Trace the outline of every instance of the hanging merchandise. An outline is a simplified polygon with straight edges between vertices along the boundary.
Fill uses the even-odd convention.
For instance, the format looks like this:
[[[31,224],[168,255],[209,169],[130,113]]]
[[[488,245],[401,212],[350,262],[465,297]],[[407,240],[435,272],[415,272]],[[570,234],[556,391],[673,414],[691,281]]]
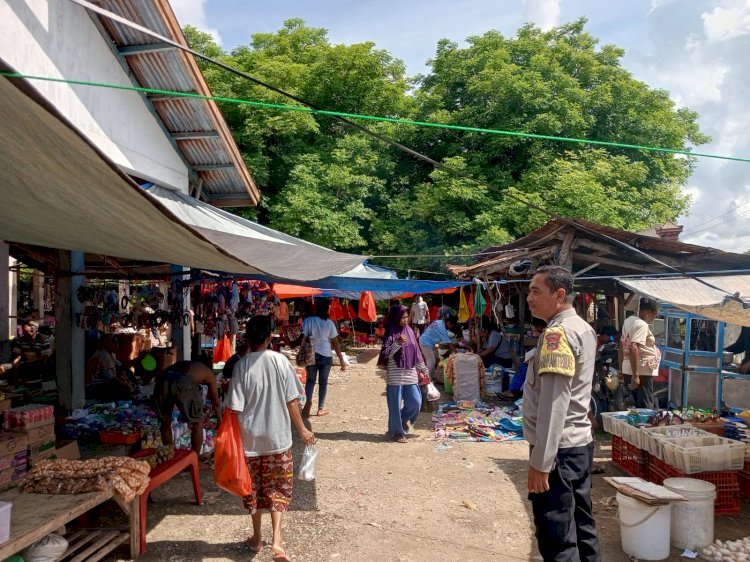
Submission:
[[[474,315],[478,317],[484,314],[487,302],[484,296],[482,286],[478,285],[476,288],[476,293],[474,301]]]
[[[347,319],[346,314],[338,298],[332,298],[329,308],[329,319],[335,322],[339,322]]]
[[[510,319],[515,317],[515,311],[513,305],[509,303],[509,304],[506,305],[504,309],[505,313],[505,317]]]
[[[360,294],[359,318],[367,322],[375,322],[377,318],[377,314],[376,305],[373,293],[368,291]]]
[[[465,291],[462,289],[460,289],[460,299],[458,320],[463,323],[469,320],[470,314],[469,308],[466,297]]]

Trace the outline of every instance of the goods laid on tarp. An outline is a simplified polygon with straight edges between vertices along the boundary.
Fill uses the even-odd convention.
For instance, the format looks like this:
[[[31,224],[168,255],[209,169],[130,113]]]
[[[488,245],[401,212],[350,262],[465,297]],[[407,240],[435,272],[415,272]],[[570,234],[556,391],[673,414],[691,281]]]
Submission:
[[[750,537],[746,537],[742,539],[730,541],[717,540],[712,544],[704,548],[701,553],[704,560],[711,562],[750,562]]]
[[[462,401],[457,403],[453,402],[440,404],[437,411],[433,413],[432,419],[435,424],[435,438],[440,441],[463,442],[499,442],[519,440],[523,440],[521,418],[516,406],[506,407],[490,406],[481,402]]]
[[[28,475],[22,487],[23,493],[58,494],[77,494],[111,489],[127,503],[145,491],[149,483],[149,475],[151,468],[148,463],[127,457],[105,457],[105,458],[82,461],[75,461],[59,459],[40,461]]]

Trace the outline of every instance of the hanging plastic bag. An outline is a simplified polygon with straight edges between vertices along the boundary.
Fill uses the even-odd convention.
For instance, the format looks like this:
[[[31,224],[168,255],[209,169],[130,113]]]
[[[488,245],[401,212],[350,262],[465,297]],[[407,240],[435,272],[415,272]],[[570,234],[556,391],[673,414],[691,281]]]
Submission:
[[[232,348],[231,341],[228,336],[225,335],[223,338],[218,340],[215,348],[213,357],[212,362],[215,364],[225,362],[231,357],[232,353]]]
[[[316,472],[315,464],[319,451],[314,444],[306,445],[306,446],[302,456],[298,478],[304,481],[314,481]]]
[[[435,385],[431,381],[427,387],[426,397],[428,401],[435,401],[439,400],[441,395],[440,392]]]
[[[244,498],[252,493],[252,484],[244,453],[242,442],[238,417],[233,411],[226,408],[215,439],[214,464],[214,479],[217,485],[228,492]]]

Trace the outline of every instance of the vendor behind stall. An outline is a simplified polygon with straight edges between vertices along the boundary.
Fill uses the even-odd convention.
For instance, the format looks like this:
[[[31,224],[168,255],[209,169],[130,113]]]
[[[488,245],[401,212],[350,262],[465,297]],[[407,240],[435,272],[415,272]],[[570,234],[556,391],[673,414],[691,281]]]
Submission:
[[[38,333],[39,324],[32,320],[26,320],[22,327],[23,335],[16,338],[12,345],[12,363],[1,367],[3,373],[9,371],[9,365],[12,369],[12,376],[15,381],[23,381],[35,379],[42,379],[46,373],[50,371],[52,351],[50,340],[45,336]]]
[[[161,374],[157,376],[154,391],[154,408],[157,415],[160,420],[162,441],[164,445],[173,445],[172,422],[172,412],[176,405],[183,418],[191,426],[191,445],[193,450],[200,454],[203,441],[204,418],[203,411],[203,397],[200,385],[207,385],[209,397],[220,424],[222,416],[217,389],[216,377],[210,367],[200,362],[186,361],[180,361],[170,366]]]

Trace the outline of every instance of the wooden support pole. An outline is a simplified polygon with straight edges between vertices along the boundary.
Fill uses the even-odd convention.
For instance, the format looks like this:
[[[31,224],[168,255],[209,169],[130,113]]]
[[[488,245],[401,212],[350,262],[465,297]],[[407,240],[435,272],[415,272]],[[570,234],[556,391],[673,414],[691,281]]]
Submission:
[[[15,322],[11,322],[10,297],[11,296],[10,285],[11,272],[9,270],[9,245],[0,240],[0,341],[8,340],[13,335],[15,335],[15,329],[11,331],[11,325],[15,328]]]
[[[79,275],[60,275],[56,279],[55,303],[56,325],[56,368],[60,402],[64,409],[71,410],[82,407],[85,402],[85,346],[84,331],[79,326],[77,321],[83,311],[83,305],[76,297],[76,291],[83,283],[83,277]],[[57,257],[57,270],[75,273],[83,270],[84,262],[83,253],[60,250]]]

